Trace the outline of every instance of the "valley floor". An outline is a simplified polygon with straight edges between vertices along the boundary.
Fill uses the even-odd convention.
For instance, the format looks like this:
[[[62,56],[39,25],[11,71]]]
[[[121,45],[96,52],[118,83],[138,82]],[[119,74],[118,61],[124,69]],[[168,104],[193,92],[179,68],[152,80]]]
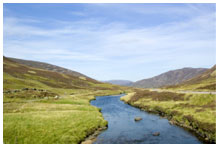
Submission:
[[[95,107],[90,105],[90,100],[95,99],[95,96],[104,95],[120,94],[121,90],[84,90],[76,89],[78,90],[58,89],[49,89],[55,91],[61,95],[59,96],[47,96],[43,98],[23,98],[22,93],[27,95],[27,90],[18,90],[15,97],[10,95],[10,93],[4,94],[3,127],[3,137],[4,143],[8,144],[57,144],[80,143],[88,136],[93,133],[98,129],[103,128],[107,126],[107,121],[104,120],[101,113],[99,109]],[[32,92],[38,89],[32,90],[28,90]],[[42,94],[42,90],[40,93]]]

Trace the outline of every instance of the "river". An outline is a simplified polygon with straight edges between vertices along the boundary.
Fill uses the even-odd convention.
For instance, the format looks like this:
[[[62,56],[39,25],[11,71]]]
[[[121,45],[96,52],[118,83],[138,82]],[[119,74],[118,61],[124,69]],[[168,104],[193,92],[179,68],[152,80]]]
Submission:
[[[96,97],[96,100],[91,101],[91,105],[101,108],[101,112],[103,115],[104,119],[108,121],[108,128],[99,135],[94,143],[97,144],[156,144],[198,144],[202,143],[194,135],[182,128],[174,125],[169,124],[168,120],[164,118],[160,118],[158,115],[150,114],[137,108],[136,108],[124,103],[123,101],[120,101],[120,97],[124,95],[118,95],[114,96],[100,96]],[[134,121],[135,117],[140,117],[143,119],[139,121]],[[154,136],[153,133],[158,132],[161,134],[158,136]]]

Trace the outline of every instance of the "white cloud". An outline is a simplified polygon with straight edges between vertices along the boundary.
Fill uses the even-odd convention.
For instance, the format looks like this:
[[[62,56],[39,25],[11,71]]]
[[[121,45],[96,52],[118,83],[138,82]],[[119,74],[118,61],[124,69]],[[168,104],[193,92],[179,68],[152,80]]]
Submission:
[[[161,3],[152,4],[154,3],[134,4],[112,4],[114,3],[108,4],[105,3],[101,4],[95,3],[89,6],[92,7],[93,5],[93,9],[99,8],[100,9],[104,9],[104,11],[108,11],[113,13],[113,11],[114,11],[119,14],[122,13],[126,13],[128,14],[133,13],[145,15],[149,15],[153,14],[160,15],[170,15],[171,17],[175,17],[184,16],[189,17],[198,16],[198,15],[212,12],[212,8],[216,8],[215,7],[214,5],[209,5],[198,3],[194,4],[190,3],[182,3],[181,5],[177,4]]]
[[[38,24],[49,23],[39,20],[11,17],[4,17],[4,55],[14,57],[28,59],[34,58],[35,60],[50,61],[56,60],[62,62],[87,62],[87,67],[76,67],[80,71],[89,75],[88,66],[94,65],[104,69],[113,67],[117,68],[141,65],[157,64],[162,63],[170,63],[173,65],[167,65],[164,67],[171,67],[175,64],[183,66],[183,61],[185,64],[196,65],[201,64],[202,60],[194,55],[196,52],[198,57],[210,56],[216,52],[215,35],[216,26],[215,19],[215,13],[207,13],[203,14],[201,11],[200,15],[186,20],[168,23],[147,27],[138,26],[130,28],[128,23],[122,22],[112,22],[108,24],[101,21],[102,20],[92,18],[84,20],[74,21],[67,21],[53,20],[50,24],[56,24],[50,28],[44,28],[37,25]],[[145,10],[141,7],[140,9],[130,11],[140,11],[137,13],[155,13],[156,9]],[[177,10],[174,8],[163,13],[184,13],[184,9]],[[194,11],[199,11],[201,8],[190,5],[191,9],[189,12]],[[75,15],[85,15],[85,13],[71,12]],[[193,61],[194,57],[197,60]]]
[[[78,24],[79,22],[74,23],[70,22],[61,28],[53,29],[44,29],[25,24],[26,20],[21,23],[14,18],[8,20],[6,17],[4,24],[5,46],[5,50],[9,50],[8,46],[18,43],[19,45],[20,51],[22,51],[22,46],[25,48],[29,47],[29,48],[33,47],[37,50],[54,50],[53,53],[59,55],[61,52],[54,52],[58,49],[63,52],[68,51],[65,55],[69,54],[75,50],[81,50],[90,53],[94,52],[94,53],[108,58],[116,56],[139,55],[146,55],[156,52],[163,52],[163,49],[169,49],[168,54],[174,50],[183,50],[191,48],[195,48],[199,49],[205,47],[210,47],[210,45],[214,46],[215,36],[212,36],[212,32],[215,31],[214,16],[208,15],[206,16],[202,16],[186,22],[178,22],[156,26],[156,27],[128,29],[122,24],[117,23],[117,24],[100,25],[99,21],[95,27],[91,28]],[[80,59],[76,57],[72,59]],[[40,39],[41,36],[44,39]],[[12,40],[16,40],[13,43]],[[86,58],[80,58],[84,60]],[[102,27],[97,28],[96,26]]]

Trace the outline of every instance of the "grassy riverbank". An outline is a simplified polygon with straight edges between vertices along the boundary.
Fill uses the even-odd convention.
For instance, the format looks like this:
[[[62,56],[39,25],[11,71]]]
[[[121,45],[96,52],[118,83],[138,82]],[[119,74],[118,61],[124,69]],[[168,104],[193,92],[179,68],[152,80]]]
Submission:
[[[91,106],[89,102],[97,96],[118,94],[124,91],[126,88],[114,85],[99,82],[90,78],[75,72],[65,73],[65,71],[70,71],[55,66],[51,69],[52,65],[49,66],[48,70],[35,68],[14,62],[9,59],[4,57],[3,92],[3,140],[5,144],[23,144],[21,143],[30,144],[42,144],[77,143],[81,143],[85,138],[99,129],[107,126],[107,121],[104,120],[98,108]],[[42,63],[38,64],[43,67],[48,64]]]
[[[98,90],[99,91],[80,90],[68,90],[67,94],[63,88],[63,93],[61,94],[61,98],[57,99],[52,98],[46,99],[32,99],[21,97],[23,98],[10,98],[4,95],[4,106],[3,121],[4,125],[3,129],[4,133],[4,143],[25,143],[30,144],[38,143],[36,144],[47,143],[79,143],[85,139],[88,136],[96,131],[97,129],[102,128],[107,126],[107,121],[104,120],[101,113],[100,114],[99,109],[90,105],[89,101],[95,98],[94,96],[101,95],[105,95],[118,94],[122,91]]]
[[[167,117],[170,121],[172,123],[179,125],[195,132],[199,136],[209,143],[216,143],[216,95],[208,94],[184,94],[168,92],[159,92],[144,90],[136,90],[134,93],[130,93],[120,99],[131,105],[139,108],[146,111],[159,114],[159,115]]]

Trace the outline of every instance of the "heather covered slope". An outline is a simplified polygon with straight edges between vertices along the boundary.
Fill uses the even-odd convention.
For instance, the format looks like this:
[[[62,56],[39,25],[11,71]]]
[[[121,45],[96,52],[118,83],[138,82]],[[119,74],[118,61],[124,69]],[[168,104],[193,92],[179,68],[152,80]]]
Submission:
[[[94,96],[118,94],[126,90],[122,87],[121,87],[105,83],[98,82],[85,76],[79,76],[41,69],[31,67],[17,63],[5,57],[4,58],[3,93],[3,141],[7,144],[19,144],[23,143],[32,144],[51,143],[49,144],[60,143],[80,143],[89,135],[93,133],[97,130],[101,130],[107,127],[107,123],[103,118],[99,109],[90,105],[89,101],[96,98]]]
[[[77,75],[67,72],[57,72],[53,70],[51,72],[51,70],[35,68],[21,64],[15,62],[8,58],[4,57],[4,63],[3,67],[4,77],[4,89],[12,89],[28,87],[34,88],[36,87],[41,88],[45,87],[73,89],[114,89],[119,88],[116,86],[99,82],[90,78],[79,73]],[[41,63],[45,65],[47,64],[45,63]],[[38,62],[33,62],[36,63]]]
[[[192,78],[183,82],[181,84],[165,87],[168,89],[184,90],[199,91],[216,91],[216,66],[215,64],[212,68],[199,75]]]
[[[147,79],[144,79],[133,83],[132,85],[133,87],[144,88],[157,88],[168,85],[174,85],[182,82],[200,74],[206,71],[208,69],[202,68],[185,68],[181,69],[173,70],[160,74],[160,75]]]
[[[79,76],[86,77],[88,78],[88,77],[78,72],[70,70],[65,68],[50,64],[42,62],[34,61],[20,59],[14,58],[7,58],[10,59],[12,61],[13,61],[20,64],[26,65],[26,66],[35,68],[47,70],[61,73],[71,75],[77,77],[81,77]]]

